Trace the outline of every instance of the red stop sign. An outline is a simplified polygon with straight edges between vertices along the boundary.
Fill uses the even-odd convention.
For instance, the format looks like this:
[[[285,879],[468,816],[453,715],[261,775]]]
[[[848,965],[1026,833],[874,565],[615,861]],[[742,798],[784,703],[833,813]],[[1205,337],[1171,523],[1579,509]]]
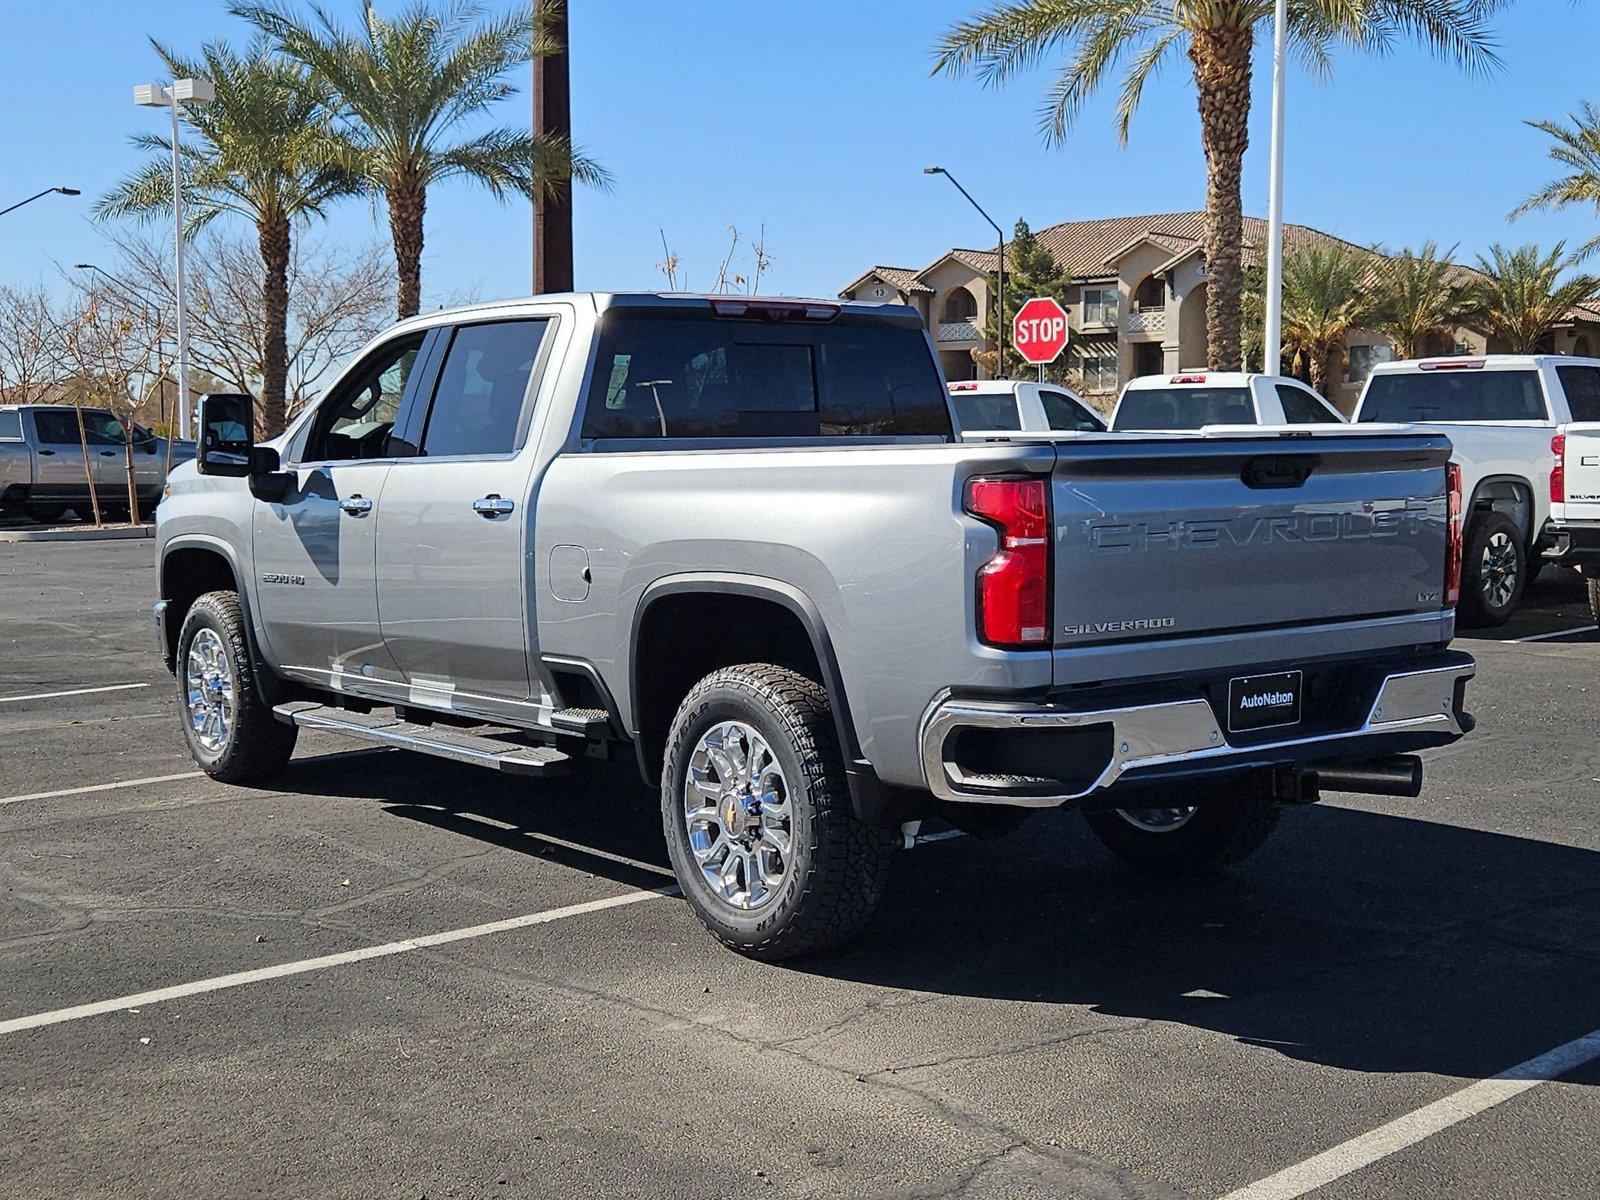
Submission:
[[[1014,318],[1012,325],[1012,344],[1016,351],[1029,363],[1044,364],[1055,361],[1066,347],[1068,340],[1068,322],[1066,312],[1054,298],[1037,297],[1025,301]]]

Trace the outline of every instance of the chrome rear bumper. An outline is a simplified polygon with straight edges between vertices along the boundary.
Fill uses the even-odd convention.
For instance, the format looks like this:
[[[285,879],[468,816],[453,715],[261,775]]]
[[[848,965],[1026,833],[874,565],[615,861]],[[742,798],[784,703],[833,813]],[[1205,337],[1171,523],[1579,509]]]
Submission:
[[[1477,666],[1469,660],[1443,667],[1397,672],[1385,677],[1365,717],[1355,728],[1243,745],[1231,744],[1210,703],[1200,696],[1164,702],[1087,710],[975,700],[944,699],[932,706],[924,719],[920,741],[924,777],[931,792],[941,800],[1050,808],[1085,798],[1144,772],[1171,775],[1173,766],[1193,765],[1195,774],[1227,769],[1233,759],[1243,767],[1280,755],[1288,759],[1310,750],[1336,757],[1339,745],[1389,735],[1433,734],[1448,742],[1466,733],[1456,703],[1458,683],[1471,678]],[[1109,758],[1086,787],[1040,792],[1040,780],[1019,781],[1016,776],[968,774],[946,754],[951,736],[961,729],[1085,729],[1110,727]]]

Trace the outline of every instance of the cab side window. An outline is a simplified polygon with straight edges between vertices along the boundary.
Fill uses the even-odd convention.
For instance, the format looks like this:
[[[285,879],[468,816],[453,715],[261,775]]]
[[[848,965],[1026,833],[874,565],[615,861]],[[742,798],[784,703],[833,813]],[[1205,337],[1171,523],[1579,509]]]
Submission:
[[[1286,384],[1277,384],[1276,389],[1286,420],[1289,424],[1339,423],[1337,416],[1309,392]]]
[[[510,454],[516,450],[530,380],[548,321],[523,319],[461,326],[455,331],[441,369],[421,442],[421,454],[428,457]]]
[[[303,462],[342,461],[387,457],[389,438],[425,335],[419,333],[398,340],[376,350],[321,406],[306,444]]]
[[[22,436],[20,412],[13,410],[8,411],[0,411],[0,440],[21,440]]]
[[[1041,391],[1039,395],[1046,420],[1050,430],[1065,430],[1087,432],[1105,431],[1105,424],[1087,409],[1064,393],[1052,391]]]

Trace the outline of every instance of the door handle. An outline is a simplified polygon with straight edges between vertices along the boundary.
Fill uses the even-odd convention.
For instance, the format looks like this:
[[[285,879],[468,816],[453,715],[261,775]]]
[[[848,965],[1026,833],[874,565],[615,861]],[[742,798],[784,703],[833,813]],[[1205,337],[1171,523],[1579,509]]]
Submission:
[[[55,456],[56,452],[48,449],[39,449],[36,453],[40,456]]]
[[[107,457],[114,457],[117,452],[110,450],[100,450],[99,455]]]
[[[341,498],[338,502],[339,506],[344,512],[357,517],[363,516],[370,512],[373,506],[373,501],[362,497],[358,494],[347,498]]]
[[[498,516],[510,514],[515,508],[514,501],[500,497],[497,493],[475,500],[472,506],[474,511],[487,518],[492,519]]]

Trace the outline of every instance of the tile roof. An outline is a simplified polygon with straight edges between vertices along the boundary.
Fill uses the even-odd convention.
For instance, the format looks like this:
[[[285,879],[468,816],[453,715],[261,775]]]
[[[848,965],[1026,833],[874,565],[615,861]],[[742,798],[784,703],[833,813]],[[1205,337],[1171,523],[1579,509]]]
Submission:
[[[1114,274],[1113,260],[1142,242],[1149,242],[1172,255],[1157,270],[1167,269],[1203,245],[1205,212],[1191,211],[1063,222],[1035,231],[1035,236],[1074,280],[1102,280]],[[875,273],[908,294],[933,292],[920,278],[927,270],[875,266],[843,291],[849,291]],[[1339,242],[1370,253],[1371,249],[1307,226],[1286,223],[1284,227],[1285,249],[1291,251],[1309,244]],[[935,264],[951,257],[980,273],[989,274],[996,270],[997,254],[992,250],[955,248],[933,260]],[[1242,219],[1246,258],[1254,256],[1266,242],[1269,224],[1263,218],[1246,216]],[[1600,305],[1574,307],[1568,318],[1600,322]],[[1474,268],[1463,265],[1460,270],[1468,277],[1479,274]]]

